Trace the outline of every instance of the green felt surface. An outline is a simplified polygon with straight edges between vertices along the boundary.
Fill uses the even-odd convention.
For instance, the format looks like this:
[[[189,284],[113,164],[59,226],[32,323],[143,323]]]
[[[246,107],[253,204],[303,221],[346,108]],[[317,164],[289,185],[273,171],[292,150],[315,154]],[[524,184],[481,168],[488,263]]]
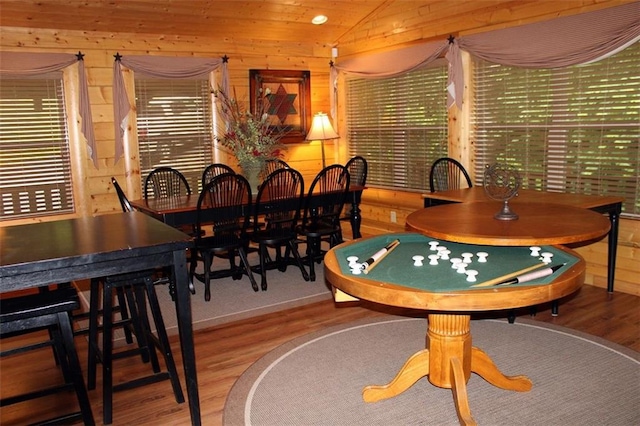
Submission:
[[[347,246],[336,248],[335,252],[343,274],[348,275],[353,274],[346,257],[357,256],[359,262],[363,262],[379,250],[397,238],[401,243],[367,274],[356,275],[363,279],[378,281],[436,292],[483,289],[493,287],[481,287],[471,288],[471,286],[541,263],[540,258],[532,256],[529,247],[510,247],[464,244],[442,241],[413,233],[401,233],[397,234],[388,234],[363,240]],[[472,263],[466,268],[479,271],[475,282],[467,282],[467,274],[462,274],[453,269],[449,260],[438,260],[438,266],[430,265],[428,255],[436,253],[430,250],[429,241],[437,241],[451,251],[449,258],[460,257],[463,252],[473,253]],[[578,258],[552,246],[541,246],[541,252],[552,252],[553,256],[551,266],[566,263],[566,265],[552,275],[524,283],[514,284],[510,286],[527,286],[548,284],[577,262]],[[413,255],[424,255],[423,266],[414,266]],[[487,252],[487,263],[478,262],[476,252]]]

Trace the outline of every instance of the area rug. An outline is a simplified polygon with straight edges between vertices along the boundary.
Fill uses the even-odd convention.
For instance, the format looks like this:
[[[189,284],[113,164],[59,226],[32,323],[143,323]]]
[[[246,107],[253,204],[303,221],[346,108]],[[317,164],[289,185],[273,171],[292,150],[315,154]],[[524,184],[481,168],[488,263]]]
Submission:
[[[383,319],[362,321],[331,328],[292,340],[269,353],[246,370],[233,386],[226,401],[223,424],[227,426],[252,425],[256,426],[363,425],[457,425],[458,421],[451,391],[435,387],[424,377],[407,391],[393,398],[374,403],[364,403],[361,394],[363,387],[373,384],[385,384],[391,381],[409,356],[425,347],[426,319],[389,317]],[[472,415],[479,425],[546,425],[640,425],[640,353],[598,338],[565,328],[519,318],[515,325],[499,320],[473,320],[471,325],[473,345],[486,351],[505,375],[527,375],[533,382],[533,390],[523,393],[498,389],[473,373],[468,383],[469,402]]]
[[[273,270],[267,272],[268,287],[266,291],[254,291],[247,276],[243,276],[239,281],[228,278],[216,279],[211,281],[211,290],[212,296],[209,302],[204,300],[204,284],[194,279],[195,293],[191,298],[191,302],[194,330],[202,329],[230,322],[296,307],[332,298],[332,294],[324,279],[323,265],[316,265],[316,280],[312,282],[305,282],[300,271],[296,266],[289,266],[285,272]],[[169,335],[177,334],[177,323],[174,304],[166,287],[158,286],[157,293],[167,331]],[[88,306],[89,295],[88,282],[80,288],[84,306]],[[250,264],[258,264],[257,254],[251,253],[249,258]],[[260,274],[253,274],[259,286],[260,284]],[[201,262],[195,272],[201,272],[202,267]],[[123,336],[117,333],[117,340]]]

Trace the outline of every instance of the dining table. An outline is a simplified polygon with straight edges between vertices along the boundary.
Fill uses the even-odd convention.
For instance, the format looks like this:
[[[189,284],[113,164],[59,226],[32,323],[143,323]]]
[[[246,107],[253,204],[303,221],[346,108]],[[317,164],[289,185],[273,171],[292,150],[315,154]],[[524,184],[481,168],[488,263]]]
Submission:
[[[162,221],[168,225],[175,227],[194,225],[197,220],[197,206],[199,194],[191,194],[172,197],[160,198],[147,198],[132,200],[131,204],[134,208],[155,218]],[[349,204],[351,205],[350,212],[350,222],[352,230],[352,238],[356,239],[361,237],[360,229],[361,225],[361,210],[359,206],[362,192],[367,187],[356,185],[350,185],[348,192]],[[316,197],[324,196],[321,194],[312,194]],[[203,220],[206,221],[206,212],[204,212]],[[250,204],[253,210],[256,204]],[[253,215],[255,211],[251,210],[249,214]]]
[[[594,211],[608,216],[610,227],[608,234],[607,273],[607,291],[611,294],[614,290],[615,270],[619,229],[619,221],[624,199],[618,196],[605,196],[542,191],[530,189],[519,189],[516,196],[508,201],[510,207],[517,215],[520,207],[525,204],[534,203],[544,209],[546,204],[564,205]],[[474,186],[470,188],[456,189],[426,193],[422,195],[424,202],[424,207],[432,207],[445,204],[487,202],[492,201],[486,192],[483,186]],[[573,218],[563,222],[565,225],[577,219]],[[559,220],[550,216],[549,221]]]
[[[123,212],[92,217],[85,217],[0,227],[0,293],[125,273],[165,267],[172,268],[175,285],[175,305],[191,421],[192,425],[201,425],[201,419],[195,355],[186,251],[193,246],[192,240],[187,234],[139,212]]]

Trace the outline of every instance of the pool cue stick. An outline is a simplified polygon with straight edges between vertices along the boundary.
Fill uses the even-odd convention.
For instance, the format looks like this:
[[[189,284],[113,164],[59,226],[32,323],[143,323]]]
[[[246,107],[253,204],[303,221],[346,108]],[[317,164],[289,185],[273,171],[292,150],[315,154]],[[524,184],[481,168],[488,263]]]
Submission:
[[[398,238],[385,246],[370,256],[365,262],[361,264],[361,269],[363,270],[368,268],[377,260],[388,250],[397,243],[399,243],[399,242]]]
[[[547,267],[548,265],[544,263],[540,263],[514,272],[509,273],[499,277],[477,284],[470,286],[473,287],[484,287],[496,285],[525,273],[538,269],[542,267]]]
[[[367,268],[362,271],[366,274],[367,274],[382,260],[401,243],[398,239],[387,245],[387,250]]]

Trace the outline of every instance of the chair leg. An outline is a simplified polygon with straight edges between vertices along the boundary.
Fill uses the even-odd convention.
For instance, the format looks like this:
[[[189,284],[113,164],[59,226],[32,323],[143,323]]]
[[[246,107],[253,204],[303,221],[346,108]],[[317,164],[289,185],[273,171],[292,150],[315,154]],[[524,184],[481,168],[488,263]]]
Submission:
[[[155,326],[158,337],[160,349],[163,355],[166,367],[169,373],[170,380],[177,403],[183,403],[185,399],[180,383],[170,345],[157,296],[153,282],[150,279],[145,281],[146,292]],[[146,303],[143,299],[141,303]]]
[[[304,266],[304,264],[300,256],[297,246],[296,242],[291,239],[288,243],[288,248],[285,256],[288,260],[289,252],[293,255],[295,260],[300,270],[305,281],[310,281],[310,277]]]
[[[248,260],[246,253],[243,248],[239,248],[238,251],[239,256],[241,260],[241,262],[251,283],[253,290],[257,292],[259,289],[254,277],[250,266]]]
[[[261,289],[265,292],[267,289],[267,278],[266,276],[267,270],[266,266],[267,262],[268,252],[266,244],[259,244],[259,258],[260,262],[261,280]]]
[[[161,370],[158,358],[153,345],[153,339],[151,338],[150,327],[150,322],[148,317],[145,293],[145,288],[139,285],[135,285],[132,290],[133,297],[132,300],[132,312],[136,312],[138,319],[137,323],[138,323],[139,342],[143,349],[142,354],[146,354],[150,362],[154,373],[159,373]]]
[[[62,311],[58,316],[62,340],[65,350],[64,364],[68,368],[78,399],[83,420],[86,425],[94,425],[95,423],[93,416],[89,399],[82,374],[82,372],[73,340],[73,331],[68,313]]]
[[[240,280],[242,277],[242,273],[238,272],[239,268],[240,267],[236,267],[235,258],[235,254],[232,250],[228,253],[229,261],[229,267],[231,272],[232,270],[232,279],[235,280]]]
[[[146,308],[143,312],[137,307],[136,300],[135,289],[131,286],[127,285],[116,289],[116,293],[120,289],[124,295],[125,303],[131,315],[131,325],[137,338],[136,338],[141,358],[143,363],[148,363],[152,355],[150,353],[149,346],[144,333],[145,327],[144,318],[140,316],[142,312],[146,313]],[[157,359],[154,368],[159,369]],[[112,294],[111,290],[108,294]],[[125,327],[129,325],[128,323]]]
[[[320,247],[320,238],[311,238],[307,237],[307,248],[306,253],[308,260],[309,271],[309,275],[310,281],[314,282],[316,278],[315,269],[315,260],[316,256],[319,251]]]
[[[210,284],[210,269],[212,264],[212,260],[213,256],[209,253],[204,252],[202,254],[204,270],[204,279],[205,293],[204,297],[205,301],[210,301],[211,297]]]
[[[120,309],[120,316],[123,321],[127,321],[130,317],[126,308],[127,306],[123,289],[121,288],[116,288],[116,294],[117,298]],[[133,343],[133,339],[131,330],[127,327],[124,327],[123,329],[125,337],[125,341],[129,344]]]

